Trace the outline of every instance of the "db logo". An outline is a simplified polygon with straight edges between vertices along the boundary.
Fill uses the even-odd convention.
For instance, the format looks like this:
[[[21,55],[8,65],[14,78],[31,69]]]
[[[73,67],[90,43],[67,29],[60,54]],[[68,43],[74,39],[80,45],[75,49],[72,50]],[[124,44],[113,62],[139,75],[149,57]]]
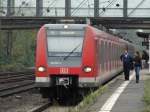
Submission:
[[[60,74],[68,74],[68,68],[60,68]]]

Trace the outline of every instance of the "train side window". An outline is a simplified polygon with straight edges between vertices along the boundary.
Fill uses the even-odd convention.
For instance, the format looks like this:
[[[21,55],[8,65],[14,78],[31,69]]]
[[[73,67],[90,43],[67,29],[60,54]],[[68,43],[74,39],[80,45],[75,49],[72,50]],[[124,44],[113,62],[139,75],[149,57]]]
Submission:
[[[104,41],[101,41],[101,50],[100,51],[101,55],[100,53],[101,60],[100,58],[101,64],[101,71],[104,71],[104,54],[105,56],[104,51]]]
[[[115,69],[115,65],[116,55],[116,45],[114,43],[114,67]]]
[[[117,58],[117,45],[115,45],[115,62]]]
[[[111,55],[112,51],[111,53],[112,48],[111,50],[112,45],[111,47],[111,41],[109,44],[109,70],[111,70],[111,63],[112,57]]]
[[[112,62],[113,64],[113,60],[114,52],[114,43],[112,43]]]
[[[106,50],[105,48],[106,55],[104,56],[106,56],[105,60],[106,64],[106,71],[108,71],[108,67],[109,57],[109,43],[107,41],[106,46]]]
[[[108,45],[109,45],[107,41],[106,46],[106,50],[105,48],[106,55],[105,62],[107,63],[109,59],[109,52]]]
[[[115,62],[115,43],[114,46],[114,52],[113,50],[114,54],[113,59]]]
[[[100,40],[98,44],[99,44],[99,46],[98,51],[99,49],[99,55],[98,53],[99,57],[98,55],[99,59],[99,64],[103,63],[102,62],[101,57],[101,49],[102,51],[101,46],[102,42],[101,44],[102,41]]]
[[[105,53],[104,51],[105,54],[104,59],[105,64],[107,61],[107,42],[105,42],[104,49]]]
[[[112,48],[111,43],[110,41],[109,46],[109,60],[111,63],[112,58],[111,54],[112,56],[111,52],[112,53],[111,49],[112,51],[111,46]]]
[[[96,51],[97,55],[96,53],[97,57],[97,60],[100,65],[100,44],[98,39],[96,42],[97,47],[96,45],[97,49],[97,53]]]
[[[119,60],[120,58],[120,54],[121,56],[120,51],[120,44],[118,47],[118,52],[119,50],[118,54]]]
[[[112,56],[111,61],[113,61],[113,44],[112,42],[111,51],[111,58]]]
[[[121,55],[122,54],[121,49],[121,44],[119,47],[119,54]]]
[[[121,54],[121,48],[119,44],[119,58]]]
[[[118,59],[119,53],[118,48],[118,44],[117,46],[117,61]]]
[[[118,66],[119,54],[119,46],[117,44],[117,66]]]
[[[113,62],[115,59],[114,60],[115,55],[115,47],[114,49],[115,45],[114,43],[113,46]]]
[[[106,43],[104,41],[103,46],[103,62],[105,62],[105,57],[104,59],[105,54],[104,50],[105,52],[105,45]]]
[[[116,60],[118,60],[118,45],[116,45]]]
[[[112,70],[114,67],[114,43],[112,43]]]

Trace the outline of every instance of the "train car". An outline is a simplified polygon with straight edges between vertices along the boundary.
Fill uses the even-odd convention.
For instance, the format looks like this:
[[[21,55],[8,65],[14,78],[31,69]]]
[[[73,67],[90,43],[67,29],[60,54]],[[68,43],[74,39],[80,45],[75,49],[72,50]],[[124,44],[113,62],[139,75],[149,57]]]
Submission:
[[[36,64],[36,86],[40,88],[43,97],[53,97],[60,96],[68,92],[63,93],[65,89],[71,89],[72,93],[78,89],[91,88],[95,88],[99,86],[122,71],[122,63],[120,59],[120,56],[126,46],[128,46],[130,52],[133,52],[134,49],[133,46],[126,41],[107,33],[103,31],[86,24],[46,24],[41,27],[38,33],[37,38]]]

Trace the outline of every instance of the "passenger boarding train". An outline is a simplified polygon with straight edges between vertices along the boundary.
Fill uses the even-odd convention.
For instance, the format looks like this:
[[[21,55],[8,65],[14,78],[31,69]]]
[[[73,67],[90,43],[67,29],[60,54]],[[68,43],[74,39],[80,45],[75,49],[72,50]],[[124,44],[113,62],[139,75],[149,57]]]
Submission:
[[[99,86],[104,83],[117,74],[122,71],[122,63],[120,59],[120,56],[126,46],[127,48],[128,46],[129,52],[133,52],[134,48],[131,43],[98,29],[86,24],[46,24],[41,27],[38,33],[37,38],[36,62],[36,87],[39,87],[43,97],[55,97],[58,95],[63,95],[63,89],[69,88],[72,91],[77,91],[77,89],[91,88],[95,88]]]

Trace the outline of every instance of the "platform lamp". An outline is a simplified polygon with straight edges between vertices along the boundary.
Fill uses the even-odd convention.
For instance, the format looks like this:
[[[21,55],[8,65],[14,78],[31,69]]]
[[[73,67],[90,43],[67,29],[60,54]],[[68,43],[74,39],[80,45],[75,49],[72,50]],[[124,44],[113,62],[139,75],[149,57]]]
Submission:
[[[148,50],[149,48],[148,53],[149,51],[149,56],[150,56],[150,33],[145,32],[141,31],[138,31],[136,32],[137,36],[138,36],[144,39],[143,43],[142,41],[142,46],[146,46],[147,48]],[[149,74],[150,72],[150,59],[149,57],[149,62],[148,60],[149,66]]]

